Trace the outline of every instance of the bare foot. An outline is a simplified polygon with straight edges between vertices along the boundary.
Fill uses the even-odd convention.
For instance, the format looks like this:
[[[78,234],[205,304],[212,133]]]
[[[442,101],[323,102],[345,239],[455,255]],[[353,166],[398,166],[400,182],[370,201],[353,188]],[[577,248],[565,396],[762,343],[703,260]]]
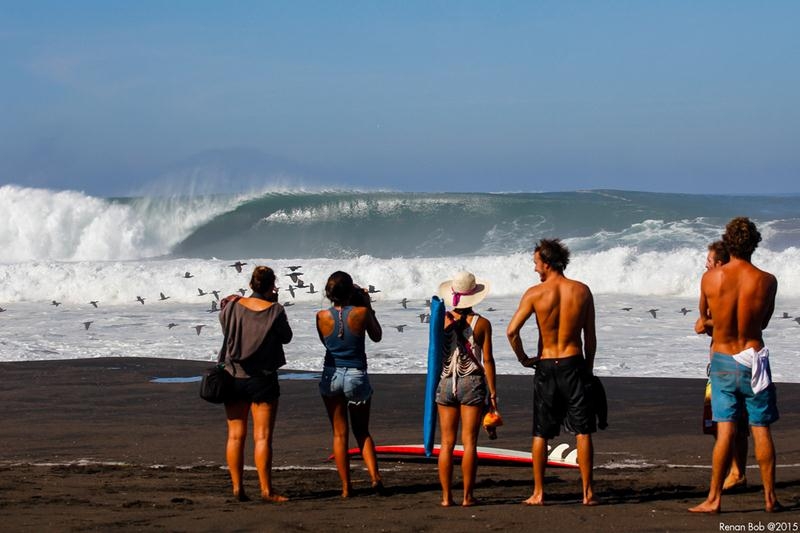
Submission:
[[[765,507],[766,512],[772,513],[781,512],[785,510],[785,509],[779,502],[775,501],[774,503]]]
[[[478,504],[478,502],[475,498],[471,497],[470,498],[466,498],[463,500],[461,505],[464,507],[469,507],[474,506]]]
[[[596,506],[601,504],[600,500],[599,500],[593,496],[592,497],[586,498],[583,501],[583,505],[588,506]]]
[[[237,493],[235,491],[234,496],[234,497],[237,501],[242,502],[246,502],[250,501],[250,499],[246,494],[244,491],[241,491]]]
[[[704,513],[715,514],[720,512],[721,508],[719,503],[715,504],[707,500],[700,504],[687,510],[693,513]]]
[[[440,502],[440,506],[445,507],[450,507],[454,505],[454,503],[452,499],[444,499]]]
[[[724,481],[723,487],[723,491],[727,491],[742,488],[746,488],[747,484],[746,477],[728,476]]]
[[[262,501],[266,502],[275,503],[280,503],[288,501],[288,497],[281,495],[275,493],[267,494],[262,493],[261,497]]]
[[[533,495],[527,499],[523,502],[523,504],[533,506],[542,506],[544,505],[543,496],[541,495]]]
[[[382,480],[379,480],[377,481],[372,482],[372,489],[374,493],[380,496],[384,496],[388,494],[382,482]]]

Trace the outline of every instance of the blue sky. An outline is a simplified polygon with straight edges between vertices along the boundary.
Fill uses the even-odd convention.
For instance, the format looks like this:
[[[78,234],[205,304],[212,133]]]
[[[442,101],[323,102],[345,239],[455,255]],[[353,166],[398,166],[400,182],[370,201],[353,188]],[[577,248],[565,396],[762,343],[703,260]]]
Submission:
[[[280,180],[305,184],[388,188],[412,191],[539,191],[609,188],[670,192],[797,193],[800,171],[800,37],[800,2],[681,1],[531,2],[302,2],[204,2],[184,2],[22,2],[0,1],[0,183],[83,191],[99,195],[121,195],[143,190],[146,185],[196,176],[221,183]]]

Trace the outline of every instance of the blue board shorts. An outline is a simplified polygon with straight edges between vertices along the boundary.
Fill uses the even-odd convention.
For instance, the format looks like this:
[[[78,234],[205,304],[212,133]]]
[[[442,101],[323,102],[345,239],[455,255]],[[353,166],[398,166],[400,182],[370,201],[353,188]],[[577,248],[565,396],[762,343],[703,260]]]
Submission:
[[[322,396],[329,397],[342,395],[352,404],[362,404],[368,401],[371,397],[373,393],[366,370],[354,368],[324,366],[323,373],[319,385],[319,389]]]
[[[712,387],[712,396],[711,401],[713,422],[735,422],[746,413],[751,426],[768,426],[779,419],[775,386],[772,382],[768,387],[755,395],[751,386],[751,369],[737,362],[732,356],[715,352],[711,358],[710,375]],[[769,375],[771,380],[771,373],[767,367]]]

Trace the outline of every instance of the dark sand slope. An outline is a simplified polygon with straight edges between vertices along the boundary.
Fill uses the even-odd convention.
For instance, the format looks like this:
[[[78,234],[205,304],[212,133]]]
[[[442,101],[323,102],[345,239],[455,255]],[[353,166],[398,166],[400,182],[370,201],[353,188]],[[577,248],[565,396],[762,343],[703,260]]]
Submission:
[[[700,433],[703,380],[604,378],[609,397],[610,429],[596,434],[596,491],[605,504],[594,508],[581,507],[578,471],[550,468],[546,488],[547,508],[529,508],[520,504],[531,492],[531,473],[528,467],[480,465],[476,495],[483,505],[472,508],[439,509],[439,488],[435,462],[384,457],[381,464],[390,495],[382,497],[370,494],[368,479],[359,460],[352,462],[357,497],[345,502],[339,498],[339,481],[332,464],[327,461],[331,436],[315,380],[284,380],[275,441],[275,488],[293,498],[287,504],[234,503],[229,496],[229,478],[224,466],[225,423],[223,409],[198,399],[198,383],[151,383],[153,377],[196,377],[208,363],[130,358],[1,364],[3,421],[0,436],[0,511],[3,531],[81,530],[252,531],[323,531],[350,528],[366,531],[531,531],[536,529],[598,531],[720,531],[720,525],[738,527],[778,521],[800,522],[800,384],[779,384],[779,405],[783,417],[774,427],[778,461],[778,496],[789,511],[775,516],[764,513],[758,470],[748,469],[749,489],[725,497],[721,516],[692,516],[685,510],[703,499],[707,493],[712,439]],[[373,433],[378,444],[421,443],[423,375],[374,375]],[[482,436],[479,445],[525,450],[530,447],[531,379],[527,376],[499,376],[498,394],[505,423],[496,442]],[[258,495],[256,472],[246,471],[249,494]],[[573,442],[568,434],[559,440]]]

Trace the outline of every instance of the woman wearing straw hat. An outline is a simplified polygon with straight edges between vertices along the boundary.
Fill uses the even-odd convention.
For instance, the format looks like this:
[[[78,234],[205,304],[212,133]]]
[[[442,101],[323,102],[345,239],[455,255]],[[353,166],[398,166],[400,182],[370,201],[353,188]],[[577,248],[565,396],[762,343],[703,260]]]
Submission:
[[[491,323],[473,311],[473,307],[485,298],[489,291],[489,282],[478,279],[470,272],[459,272],[453,278],[440,284],[438,293],[446,305],[453,309],[445,314],[443,368],[436,394],[436,399],[441,436],[441,447],[438,462],[439,477],[442,488],[442,506],[453,506],[452,487],[453,451],[457,438],[458,426],[461,421],[461,439],[464,450],[462,461],[463,493],[462,507],[476,504],[473,494],[477,469],[477,439],[488,394],[490,410],[496,411],[497,407],[495,380],[495,366],[492,353]]]

